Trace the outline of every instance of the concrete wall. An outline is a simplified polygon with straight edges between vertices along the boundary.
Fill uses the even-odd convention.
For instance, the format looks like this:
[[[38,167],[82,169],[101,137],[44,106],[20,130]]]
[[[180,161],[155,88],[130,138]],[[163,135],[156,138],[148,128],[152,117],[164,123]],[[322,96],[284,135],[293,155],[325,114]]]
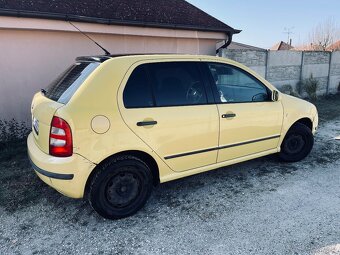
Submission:
[[[0,119],[14,119],[30,123],[30,105],[33,94],[45,87],[72,63],[77,56],[100,55],[104,54],[95,44],[78,32],[69,23],[62,21],[6,17],[0,17],[0,44],[2,61],[0,61]],[[134,27],[81,23],[75,23],[76,25],[105,47],[113,54],[136,53],[174,53],[197,54],[215,55],[217,41],[226,39],[226,35],[222,33],[140,27]]]
[[[223,50],[222,52],[222,56],[236,61],[241,63],[251,68],[258,73],[264,77],[266,76],[267,51],[244,50]]]
[[[301,73],[301,61],[302,54],[301,52],[283,51],[267,51],[268,56],[267,73],[267,79],[275,85],[279,87],[283,85],[290,84],[296,90],[296,84],[299,82]]]
[[[299,82],[309,78],[311,73],[319,82],[318,94],[337,93],[340,83],[340,51],[333,52],[291,51],[266,51],[260,50],[256,51],[252,50],[232,50],[224,49],[220,54],[220,56],[232,59],[245,65],[256,71],[279,89],[284,85],[291,85],[295,91],[303,93],[303,92],[299,86]]]
[[[340,51],[336,51],[332,53],[331,58],[330,76],[329,85],[329,91],[334,92],[336,92],[339,88],[340,90]]]
[[[319,93],[322,94],[326,94],[327,92],[328,80],[330,65],[330,53],[328,52],[304,52],[302,70],[303,75],[302,75],[304,79],[309,78],[311,75],[319,81]]]

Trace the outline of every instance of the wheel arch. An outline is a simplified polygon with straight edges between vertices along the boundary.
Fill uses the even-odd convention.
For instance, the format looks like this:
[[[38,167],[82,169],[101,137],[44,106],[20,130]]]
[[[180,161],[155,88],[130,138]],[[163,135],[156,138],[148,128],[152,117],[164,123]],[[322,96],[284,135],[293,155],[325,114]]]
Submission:
[[[313,128],[313,123],[311,119],[307,117],[304,117],[299,119],[292,124],[287,131],[280,144],[279,156],[283,161],[288,162],[295,162],[299,161],[303,159],[309,154],[313,147],[314,141],[314,137],[312,132]],[[285,140],[289,141],[288,135],[291,130],[293,131],[293,137],[296,136],[293,130],[295,128],[296,128],[296,130],[301,137],[301,131],[305,132],[309,129],[309,132],[302,135],[304,137],[302,147],[300,148],[296,151],[294,151],[294,148],[289,150],[289,146],[284,146],[284,144]]]
[[[109,160],[115,157],[127,155],[136,157],[140,159],[146,163],[149,167],[152,173],[153,177],[153,181],[155,186],[159,184],[160,182],[159,172],[159,168],[157,163],[155,159],[152,156],[145,152],[136,150],[130,150],[126,151],[123,151],[112,155],[101,161],[93,170],[89,176],[86,182],[84,193],[85,196],[87,196],[91,182],[92,179],[98,171],[100,171],[102,165],[106,164]]]
[[[298,123],[302,124],[306,126],[312,131],[313,129],[313,123],[311,119],[307,117],[303,117],[305,118],[302,118],[293,123],[290,128],[294,126],[297,122]]]
[[[284,140],[284,139],[291,128],[298,123],[299,123],[307,127],[312,131],[313,129],[313,124],[312,120],[308,117],[302,117],[298,119],[289,126],[285,128],[281,135],[281,139],[279,145],[280,146],[281,146]]]

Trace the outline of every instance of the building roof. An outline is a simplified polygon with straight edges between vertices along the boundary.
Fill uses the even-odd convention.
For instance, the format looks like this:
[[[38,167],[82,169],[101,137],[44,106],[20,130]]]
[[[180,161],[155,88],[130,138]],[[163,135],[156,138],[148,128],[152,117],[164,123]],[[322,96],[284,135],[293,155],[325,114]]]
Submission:
[[[301,44],[303,45],[298,45],[294,47],[294,50],[299,51],[314,51],[316,50],[312,45],[308,44]]]
[[[333,51],[340,50],[340,40],[337,41],[326,48],[326,51]]]
[[[232,43],[228,46],[228,50],[251,50],[262,51],[266,51],[266,49],[261,48],[250,45],[245,44],[237,42],[230,42]]]
[[[294,48],[295,47],[293,47],[290,45],[282,41],[280,41],[280,42],[271,47],[270,50],[290,50]]]
[[[34,0],[18,0],[12,1],[4,0],[0,0],[0,15],[26,17],[55,19],[59,20],[74,21],[109,24],[144,26],[168,28],[191,29],[202,31],[222,32],[234,34],[240,32],[208,14],[184,0],[83,0],[72,1],[60,0],[52,0],[54,1],[42,0],[38,1]]]

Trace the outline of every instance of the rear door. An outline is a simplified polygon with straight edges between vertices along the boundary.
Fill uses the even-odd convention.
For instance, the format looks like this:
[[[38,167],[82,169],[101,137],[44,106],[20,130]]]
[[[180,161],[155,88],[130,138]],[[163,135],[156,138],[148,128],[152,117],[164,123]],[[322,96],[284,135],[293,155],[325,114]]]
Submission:
[[[57,110],[67,104],[73,95],[90,74],[101,64],[98,62],[79,62],[74,64],[64,72],[45,89],[35,95],[32,102],[31,112],[32,116],[32,128],[36,143],[41,150],[47,154],[49,153],[49,137],[51,122],[54,115]]]
[[[283,108],[281,102],[273,102],[271,99],[271,91],[256,78],[244,70],[235,66],[221,63],[207,63],[206,66],[211,75],[211,81],[216,98],[220,121],[220,132],[218,162],[226,161],[266,151],[277,148],[281,132],[283,116]]]
[[[203,79],[198,62],[191,61],[177,61],[173,62],[150,63],[133,66],[127,75],[128,79],[123,82],[127,86],[121,86],[119,96],[121,98],[120,107],[123,118],[132,131],[157,153],[166,164],[174,171],[184,171],[216,163],[219,126],[218,112],[213,100],[211,89]]]

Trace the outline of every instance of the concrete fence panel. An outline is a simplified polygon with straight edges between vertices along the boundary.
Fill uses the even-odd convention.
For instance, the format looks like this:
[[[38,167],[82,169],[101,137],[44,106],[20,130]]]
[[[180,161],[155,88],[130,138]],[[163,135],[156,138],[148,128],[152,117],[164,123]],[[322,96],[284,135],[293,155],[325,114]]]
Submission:
[[[329,93],[335,93],[340,91],[340,51],[332,52],[331,59],[330,74],[329,87],[328,89]]]
[[[264,77],[266,76],[267,51],[245,50],[224,50],[222,53],[222,57],[228,58],[236,61],[243,64],[252,69],[259,74]]]
[[[279,89],[284,85],[290,85],[295,91],[303,93],[303,88],[300,87],[301,82],[313,76],[319,83],[317,94],[322,94],[337,93],[340,89],[340,51],[332,52],[298,51],[293,51],[285,50],[281,51],[245,50],[232,50],[224,49],[221,56],[237,61],[247,66],[260,74]]]
[[[267,78],[272,83],[280,89],[283,85],[291,85],[294,90],[298,91],[297,84],[300,80],[301,74],[301,66],[302,52],[292,51],[267,51],[268,56],[267,73],[268,73]]]
[[[327,92],[328,80],[329,76],[330,60],[331,53],[329,52],[304,52],[303,64],[302,79],[307,79],[311,77],[311,74],[319,83],[319,89],[318,94],[326,94]]]

